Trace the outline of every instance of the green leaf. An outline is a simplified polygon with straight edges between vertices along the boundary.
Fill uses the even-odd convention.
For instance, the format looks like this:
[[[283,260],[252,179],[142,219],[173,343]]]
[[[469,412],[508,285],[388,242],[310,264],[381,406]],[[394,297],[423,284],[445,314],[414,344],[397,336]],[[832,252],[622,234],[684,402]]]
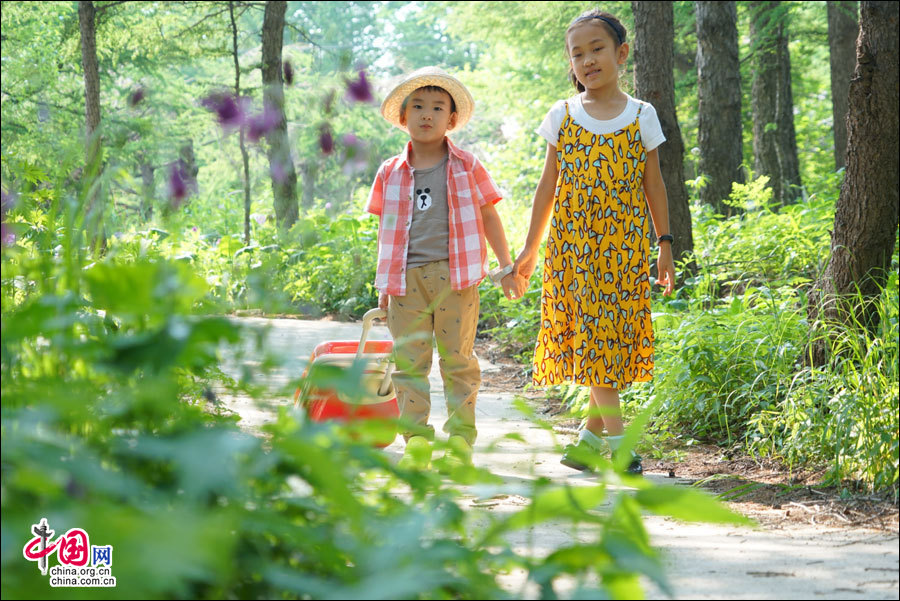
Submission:
[[[599,523],[603,521],[602,517],[588,512],[596,508],[606,498],[606,485],[584,487],[563,487],[548,489],[537,494],[530,505],[511,517],[506,524],[509,528],[514,529],[529,527],[551,519],[568,518],[576,520]]]
[[[677,486],[660,485],[638,491],[634,497],[643,507],[659,515],[666,515],[679,519],[687,521],[713,523],[723,523],[747,526],[754,526],[755,522],[746,517],[732,511],[708,494],[698,490]]]

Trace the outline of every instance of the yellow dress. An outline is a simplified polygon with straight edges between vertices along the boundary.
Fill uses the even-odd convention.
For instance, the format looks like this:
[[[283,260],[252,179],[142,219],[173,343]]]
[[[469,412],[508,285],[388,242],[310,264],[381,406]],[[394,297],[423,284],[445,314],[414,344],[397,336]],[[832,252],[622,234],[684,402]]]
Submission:
[[[568,382],[621,389],[633,382],[651,380],[653,364],[653,337],[650,306],[649,257],[649,221],[643,187],[643,178],[646,156],[639,129],[640,108],[634,122],[608,135],[596,135],[586,130],[571,118],[567,106],[557,145],[558,180],[544,265],[540,331],[533,360],[533,382],[537,385],[550,385]]]

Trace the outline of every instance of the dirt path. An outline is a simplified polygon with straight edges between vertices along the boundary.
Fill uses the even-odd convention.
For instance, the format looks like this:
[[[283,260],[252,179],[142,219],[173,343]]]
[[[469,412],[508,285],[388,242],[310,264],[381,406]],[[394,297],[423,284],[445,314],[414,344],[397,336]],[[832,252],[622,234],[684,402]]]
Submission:
[[[678,599],[898,599],[898,535],[871,529],[826,527],[797,523],[749,528],[686,523],[647,514],[645,523],[655,547],[663,552],[669,578]],[[477,424],[479,432],[474,461],[504,479],[505,485],[491,489],[474,489],[464,501],[474,509],[496,513],[517,511],[524,506],[529,483],[540,476],[575,486],[596,484],[596,478],[560,466],[553,439],[566,444],[572,436],[552,434],[528,421],[512,406],[512,393],[486,391],[479,394]],[[284,388],[289,381],[298,377],[315,344],[324,340],[358,339],[360,324],[279,319],[242,318],[246,324],[269,328],[265,347],[283,362],[266,380],[270,389]],[[515,548],[537,554],[546,554],[575,537],[588,541],[591,532],[573,532],[569,522],[548,522],[509,540]],[[241,415],[241,426],[257,433],[261,425],[274,419],[275,406],[289,401],[283,396],[269,404],[260,406],[247,397],[223,397],[223,403]],[[432,422],[439,431],[446,417],[441,381],[435,359],[431,377],[433,400]],[[505,576],[503,582],[516,596],[533,597],[537,592],[524,585],[524,573]],[[669,477],[668,471],[647,471],[646,478],[663,483],[689,485],[693,480]],[[259,366],[245,360],[242,366],[228,361],[224,371],[237,377],[242,369],[257,370]],[[397,460],[402,455],[402,438],[384,450]],[[374,326],[371,339],[389,339],[385,327]],[[646,587],[648,598],[667,598],[649,582]],[[501,369],[482,360],[482,370],[488,375]],[[524,436],[525,444],[503,437],[512,431]]]

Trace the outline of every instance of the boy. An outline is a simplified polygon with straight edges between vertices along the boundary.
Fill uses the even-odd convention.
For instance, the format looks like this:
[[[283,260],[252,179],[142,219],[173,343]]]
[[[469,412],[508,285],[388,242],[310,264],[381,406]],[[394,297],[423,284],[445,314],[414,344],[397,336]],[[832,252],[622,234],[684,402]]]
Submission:
[[[473,155],[454,146],[444,134],[459,129],[470,119],[475,101],[460,82],[437,67],[427,67],[410,74],[388,94],[381,107],[382,117],[409,134],[410,140],[403,152],[380,165],[366,210],[380,217],[376,281],[380,307],[388,310],[387,325],[395,341],[396,372],[392,375],[403,419],[413,427],[403,434],[407,444],[400,467],[429,468],[434,429],[427,424],[431,407],[428,377],[432,360],[432,337],[436,338],[449,417],[443,430],[451,435],[442,468],[470,464],[475,437],[475,401],[480,382],[480,369],[473,349],[479,310],[478,285],[486,274],[486,238],[501,265],[494,279],[499,280],[507,298],[520,298],[524,290],[524,279],[514,277],[504,229],[494,206],[502,197],[485,169]]]

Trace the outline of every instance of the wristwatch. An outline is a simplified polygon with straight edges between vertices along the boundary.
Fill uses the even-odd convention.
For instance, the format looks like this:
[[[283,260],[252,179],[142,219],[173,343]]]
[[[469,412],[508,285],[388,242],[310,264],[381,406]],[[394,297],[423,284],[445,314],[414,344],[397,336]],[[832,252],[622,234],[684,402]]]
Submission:
[[[493,283],[498,286],[502,286],[502,279],[513,271],[513,264],[509,264],[504,267],[499,267],[494,269],[489,272],[489,275]]]

